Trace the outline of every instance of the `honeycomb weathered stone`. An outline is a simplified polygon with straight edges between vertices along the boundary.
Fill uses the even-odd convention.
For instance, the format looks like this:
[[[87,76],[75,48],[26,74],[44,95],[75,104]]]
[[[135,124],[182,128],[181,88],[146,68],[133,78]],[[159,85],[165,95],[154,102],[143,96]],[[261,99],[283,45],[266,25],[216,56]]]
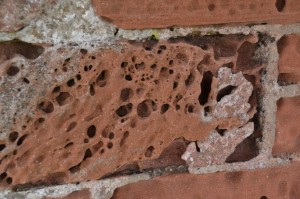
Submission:
[[[45,47],[45,52],[34,60],[24,59],[19,55],[2,63],[1,75],[4,80],[10,79],[18,85],[21,78],[24,85],[30,84],[24,91],[10,90],[12,84],[4,83],[1,92],[7,95],[21,92],[29,98],[23,115],[19,113],[15,115],[9,132],[3,131],[1,139],[1,159],[0,170],[2,187],[23,184],[52,184],[97,179],[119,171],[127,165],[136,163],[141,170],[154,164],[159,165],[163,150],[172,145],[173,141],[182,138],[188,141],[204,140],[215,128],[230,130],[244,126],[255,115],[257,104],[255,94],[232,89],[234,93],[238,91],[237,97],[241,97],[248,102],[241,114],[230,111],[232,107],[224,105],[229,114],[219,116],[217,110],[223,110],[221,105],[231,94],[226,92],[219,94],[223,87],[218,85],[221,81],[216,77],[230,71],[248,79],[258,79],[256,75],[262,65],[258,64],[249,69],[240,63],[244,46],[258,46],[258,40],[255,36],[232,35],[224,36],[178,38],[169,41],[123,42],[120,50],[106,48],[92,51],[76,47],[68,48],[53,48]],[[29,67],[44,71],[23,77],[23,69],[19,64],[25,62]],[[12,65],[20,70],[11,76],[7,73]],[[73,74],[71,78],[64,80],[64,73]],[[35,77],[46,77],[39,82],[35,81]],[[70,57],[63,56],[69,51],[73,53]],[[249,55],[242,60],[253,61]],[[39,91],[39,94],[32,92],[31,87]],[[10,104],[3,98],[2,104]],[[250,80],[245,80],[251,89]],[[7,115],[7,108],[1,111]],[[180,161],[176,158],[169,161]],[[223,86],[231,86],[230,82]],[[187,146],[182,142],[181,147]],[[150,160],[157,161],[152,164]]]

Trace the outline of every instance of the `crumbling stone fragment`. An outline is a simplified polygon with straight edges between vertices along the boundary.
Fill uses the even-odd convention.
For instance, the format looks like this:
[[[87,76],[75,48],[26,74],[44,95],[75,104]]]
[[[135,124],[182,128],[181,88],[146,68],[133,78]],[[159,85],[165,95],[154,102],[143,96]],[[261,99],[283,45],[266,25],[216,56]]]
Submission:
[[[254,128],[253,123],[249,123],[242,127],[237,129],[224,132],[224,135],[220,135],[215,129],[204,141],[198,141],[190,143],[186,151],[181,157],[186,161],[190,168],[204,167],[214,165],[224,164],[227,158],[234,150],[239,143],[248,136],[253,133]]]
[[[253,36],[233,35],[229,36],[223,45],[215,45],[227,36],[197,37],[205,47],[178,40],[163,41],[123,42],[119,44],[120,49],[105,48],[101,49],[81,49],[75,46],[69,47],[48,47],[34,59],[26,58],[18,53],[11,58],[5,59],[1,73],[1,105],[0,114],[3,131],[0,143],[0,163],[1,186],[13,186],[21,184],[30,184],[34,185],[55,184],[95,179],[122,172],[122,168],[146,169],[152,166],[156,168],[167,166],[171,163],[184,164],[179,158],[185,150],[186,141],[202,141],[215,129],[224,129],[229,132],[245,125],[255,112],[257,104],[247,103],[254,86],[239,72],[232,74],[237,68],[238,49],[246,42],[257,43],[257,38]],[[25,101],[8,101],[14,96]],[[18,88],[20,84],[22,96],[17,89],[12,90],[12,85]],[[180,138],[185,142],[177,142],[179,148],[173,147]],[[18,68],[9,70],[10,65]],[[218,114],[224,110],[226,115]],[[174,154],[174,158],[165,158],[169,156]],[[36,74],[30,71],[40,71]],[[23,68],[30,67],[29,71]]]

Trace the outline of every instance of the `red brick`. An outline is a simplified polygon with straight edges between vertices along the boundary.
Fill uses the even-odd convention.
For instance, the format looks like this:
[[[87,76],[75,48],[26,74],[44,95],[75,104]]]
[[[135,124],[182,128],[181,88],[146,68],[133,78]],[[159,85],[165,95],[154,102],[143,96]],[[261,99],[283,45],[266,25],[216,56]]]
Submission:
[[[200,199],[234,199],[238,198],[245,199],[282,199],[286,198],[293,199],[300,199],[300,163],[293,163],[293,164],[276,168],[261,169],[253,171],[228,172],[209,174],[198,175],[190,174],[179,174],[164,176],[149,180],[127,185],[123,187],[116,189],[112,199],[146,199],[150,198],[157,199],[179,199],[183,198]]]
[[[278,42],[279,61],[278,65],[279,75],[279,81],[283,81],[289,83],[299,83],[300,81],[300,35],[284,35]]]
[[[236,35],[203,37],[195,36],[178,38],[167,41],[124,42],[119,44],[120,51],[111,48],[92,50],[86,50],[76,47],[46,48],[42,50],[36,45],[0,45],[4,66],[0,68],[0,73],[5,81],[13,80],[11,84],[6,84],[0,90],[5,95],[12,93],[11,88],[21,81],[30,99],[23,107],[34,107],[23,116],[15,115],[14,124],[0,140],[1,152],[0,174],[5,177],[0,179],[1,186],[56,184],[96,179],[112,174],[129,165],[137,163],[136,169],[184,164],[180,157],[185,148],[185,143],[170,144],[179,137],[191,141],[205,139],[217,126],[228,131],[243,126],[252,118],[257,106],[257,103],[248,103],[253,87],[250,82],[245,80],[248,86],[244,89],[230,78],[226,78],[231,70],[238,75],[231,75],[233,79],[238,76],[243,79],[241,71],[245,74],[259,80],[256,71],[260,66],[243,65],[237,60],[246,59],[250,64],[252,58],[244,50],[245,46],[256,46],[258,42],[255,36]],[[235,88],[228,93],[221,92],[231,84]],[[15,62],[21,58],[26,60],[25,64]],[[238,100],[225,100],[237,96]],[[32,51],[34,56],[27,56]],[[11,110],[9,106],[3,110]],[[63,79],[58,84],[57,79]],[[252,56],[253,50],[248,51]],[[5,50],[9,46],[12,50]]]
[[[276,139],[273,148],[273,154],[276,155],[284,153],[300,152],[300,124],[298,118],[300,118],[300,96],[296,96],[298,97],[281,98],[277,103],[278,111],[277,109],[276,132]]]
[[[261,23],[265,22],[282,23],[300,22],[300,5],[298,0],[289,0],[265,1],[255,0],[249,1],[245,0],[215,1],[191,0],[186,1],[180,0],[142,0],[125,0],[121,1],[117,0],[93,0],[97,14],[105,19],[110,21],[120,27],[127,29],[157,28],[175,26],[173,25],[185,26],[189,26],[209,24],[236,23],[251,23],[256,22]]]

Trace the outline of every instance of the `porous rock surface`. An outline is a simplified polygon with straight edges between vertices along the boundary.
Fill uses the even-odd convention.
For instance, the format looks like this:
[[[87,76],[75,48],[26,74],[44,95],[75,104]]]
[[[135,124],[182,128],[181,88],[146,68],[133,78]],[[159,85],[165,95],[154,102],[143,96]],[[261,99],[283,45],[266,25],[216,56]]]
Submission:
[[[25,98],[25,107],[15,107],[13,118],[4,118],[4,121],[14,121],[3,126],[0,147],[1,152],[0,177],[1,186],[12,186],[22,184],[52,184],[97,179],[115,172],[128,164],[135,163],[143,169],[152,163],[144,162],[154,159],[159,160],[164,149],[171,146],[173,141],[179,138],[190,141],[204,140],[216,127],[230,131],[245,125],[255,112],[257,104],[255,94],[250,97],[252,87],[249,82],[244,80],[240,71],[244,71],[245,77],[258,80],[255,75],[261,66],[250,57],[259,43],[255,36],[232,35],[228,36],[199,37],[186,39],[178,38],[169,41],[121,42],[121,49],[104,48],[91,51],[74,47],[70,48],[52,48],[44,46],[45,52],[38,51],[38,57],[33,59],[24,59],[22,52],[4,60],[1,67],[2,86],[1,92],[2,116],[8,117],[8,108],[11,102],[5,101],[7,94]],[[222,80],[222,75],[231,74],[231,70],[250,87],[244,92],[238,91],[243,84],[234,89],[237,85],[229,79]],[[11,89],[13,83],[19,86],[21,80],[23,86],[29,84],[25,89]],[[242,105],[224,103],[232,97],[238,102],[243,101]],[[216,109],[222,110],[226,107],[227,115],[219,115]],[[231,110],[238,105],[242,108],[240,113]],[[24,73],[34,69],[39,73],[29,73],[23,78]],[[73,76],[68,79],[62,74],[67,74]],[[41,82],[35,81],[35,77],[41,78]],[[229,86],[226,92],[219,92]],[[34,92],[30,87],[37,88]]]
[[[292,164],[280,167],[271,168],[248,171],[228,172],[217,173],[201,175],[185,174],[178,174],[159,177],[154,179],[126,185],[126,186],[116,189],[112,199],[136,199],[159,198],[169,199],[178,198],[197,198],[214,199],[218,198],[225,199],[232,198],[255,199],[280,199],[284,198],[295,199],[299,198],[300,192],[300,175],[299,170],[300,166],[299,162],[294,162]]]
[[[262,1],[258,0],[248,1],[244,0],[228,1],[214,1],[192,0],[185,1],[179,0],[158,0],[154,1],[150,0],[125,0],[121,1],[115,0],[93,0],[96,11],[98,15],[122,28],[129,29],[157,28],[175,26],[173,25],[186,26],[190,26],[210,24],[235,23],[273,22],[280,23],[300,22],[300,6],[298,0],[276,0]]]

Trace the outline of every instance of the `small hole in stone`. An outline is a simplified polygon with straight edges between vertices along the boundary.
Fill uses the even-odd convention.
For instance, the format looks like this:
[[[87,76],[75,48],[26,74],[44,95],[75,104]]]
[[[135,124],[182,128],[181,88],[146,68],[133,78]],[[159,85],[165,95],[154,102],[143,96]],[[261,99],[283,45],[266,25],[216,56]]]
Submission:
[[[43,118],[38,118],[37,122],[40,124],[44,122],[46,120]]]
[[[110,142],[107,144],[107,148],[110,149],[113,147],[113,143]]]
[[[180,109],[180,105],[176,104],[175,109],[178,110]]]
[[[126,131],[123,133],[123,136],[120,142],[120,146],[123,146],[125,143],[129,135],[129,133],[130,132]]]
[[[215,5],[213,4],[209,4],[208,7],[209,12],[210,11],[214,11],[215,9]]]
[[[210,107],[208,106],[204,108],[204,116],[208,116],[210,112]]]
[[[72,122],[67,128],[67,132],[69,132],[75,128],[77,124],[76,122]]]
[[[1,173],[0,178],[0,182],[2,182],[4,178],[5,179],[7,177],[7,173],[6,172],[2,172],[4,173]]]
[[[145,117],[149,117],[152,111],[155,111],[157,109],[156,104],[153,100],[147,99],[149,100],[144,100],[144,101],[138,104],[137,108],[137,112],[138,116],[143,118]]]
[[[217,131],[219,135],[224,136],[226,129],[219,129],[219,126],[217,126],[216,131]]]
[[[74,79],[70,79],[67,83],[68,87],[71,87],[75,85],[75,83]]]
[[[114,133],[111,132],[109,135],[109,139],[113,139],[114,137]]]
[[[54,108],[53,103],[49,101],[44,101],[46,102],[41,102],[38,106],[38,108],[45,112],[45,113],[49,113],[53,112]]]
[[[15,76],[20,70],[18,67],[14,66],[10,66],[6,73],[7,73],[7,75],[11,76]]]
[[[135,64],[135,68],[138,70],[143,70],[145,68],[145,64],[146,63],[142,62],[138,64]]]
[[[194,106],[192,105],[188,105],[187,111],[189,112],[187,113],[193,113],[194,111]]]
[[[201,150],[199,146],[198,147],[198,143],[199,142],[195,141],[196,150],[197,152],[201,152]]]
[[[172,60],[170,60],[169,63],[170,66],[172,66],[174,61]]]
[[[260,199],[267,199],[269,198],[265,196],[261,196]]]
[[[89,92],[91,96],[94,96],[95,94],[95,90],[93,85],[91,83],[90,87]]]
[[[178,86],[178,82],[174,82],[173,85],[173,89],[176,89]]]
[[[81,80],[81,75],[79,74],[77,74],[76,77],[77,80]]]
[[[219,91],[217,95],[217,102],[218,102],[224,97],[227,95],[230,95],[237,86],[234,86],[230,85],[228,86],[227,86]]]
[[[94,152],[95,151],[97,151],[104,145],[102,141],[99,141],[97,144],[93,145]]]
[[[61,106],[65,105],[66,104],[70,101],[68,99],[72,96],[67,92],[61,92],[56,98],[57,103]]]
[[[0,151],[4,150],[6,147],[6,145],[4,144],[0,144]]]
[[[85,159],[92,157],[92,153],[90,149],[88,148],[85,152],[85,154],[83,160],[87,160]]]
[[[211,86],[213,78],[213,74],[209,71],[205,71],[207,72],[204,72],[202,81],[201,82],[201,94],[200,94],[198,99],[200,104],[203,105],[208,102],[208,98],[211,90]]]
[[[7,184],[12,184],[13,180],[11,177],[8,177],[6,180]]]
[[[69,167],[69,171],[73,174],[76,173],[80,171],[80,165],[82,163],[79,163],[79,164],[74,166],[70,168]]]
[[[164,50],[168,49],[167,48],[165,45],[161,45],[160,47],[159,45],[159,49]]]
[[[156,69],[157,65],[155,64],[153,64],[149,67],[151,67],[151,69]]]
[[[103,70],[97,78],[96,80],[96,84],[100,87],[104,87],[106,84],[106,80],[108,77],[108,72],[107,70]]]
[[[67,67],[63,67],[62,71],[63,69],[63,72],[67,72],[68,71]]]
[[[161,107],[161,114],[163,114],[169,109],[170,105],[168,104],[163,104]]]
[[[128,64],[128,62],[122,62],[121,64],[121,68],[123,68],[127,66]]]
[[[185,81],[185,85],[188,87],[192,85],[195,79],[195,75],[194,77],[193,73],[190,73],[186,80]]]
[[[130,99],[133,95],[133,93],[132,89],[128,88],[125,88],[121,90],[120,97],[121,101],[126,101]]]
[[[27,78],[23,78],[23,82],[27,84],[31,83],[30,82]]]
[[[75,144],[72,142],[69,143],[68,143],[63,147],[66,148],[70,147]]]
[[[154,148],[155,147],[152,146],[148,147],[144,155],[146,156],[144,157],[151,157],[153,153],[154,149]]]
[[[9,135],[9,139],[11,142],[15,142],[18,138],[19,136],[18,132],[11,132]]]
[[[17,144],[17,146],[23,145],[22,144],[27,137],[29,135],[26,134],[22,136],[18,139]]]
[[[121,117],[125,116],[131,112],[132,111],[132,107],[133,107],[132,103],[129,103],[129,104],[121,106],[115,111],[118,116]]]
[[[132,77],[129,75],[125,75],[125,80],[130,81],[132,81]]]
[[[285,0],[276,0],[276,1],[275,5],[278,12],[282,12],[285,6],[286,2]]]
[[[60,86],[58,86],[53,89],[53,93],[59,93],[60,91]]]
[[[83,55],[87,54],[88,51],[85,49],[80,49],[80,51]]]
[[[92,138],[93,137],[94,137],[96,133],[96,129],[95,125],[90,125],[92,126],[88,127],[87,132],[88,137]]]

